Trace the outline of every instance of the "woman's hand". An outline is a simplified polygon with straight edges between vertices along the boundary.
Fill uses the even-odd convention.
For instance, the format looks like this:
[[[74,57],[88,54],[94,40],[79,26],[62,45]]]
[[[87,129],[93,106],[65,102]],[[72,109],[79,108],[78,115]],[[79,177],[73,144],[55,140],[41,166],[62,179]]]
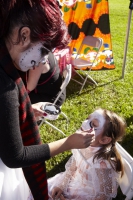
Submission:
[[[49,145],[50,153],[51,157],[52,157],[58,154],[68,150],[74,149],[78,149],[87,148],[95,139],[95,134],[94,129],[92,129],[88,131],[82,131],[79,133],[75,133],[71,135],[68,137],[61,139],[57,141],[52,142],[47,145]]]
[[[55,200],[65,200],[65,199],[62,193],[64,192],[58,187],[54,187],[51,193],[52,193],[52,198]]]
[[[45,102],[40,102],[38,103],[32,104],[32,107],[37,121],[41,119],[43,116],[44,118],[44,112],[41,108],[43,104],[44,106]]]
[[[77,133],[77,132],[73,134],[68,137],[66,142],[68,143],[68,147],[70,147],[70,149],[78,149],[87,148],[95,139],[95,133],[94,129],[90,129],[89,131],[80,131],[80,133]]]

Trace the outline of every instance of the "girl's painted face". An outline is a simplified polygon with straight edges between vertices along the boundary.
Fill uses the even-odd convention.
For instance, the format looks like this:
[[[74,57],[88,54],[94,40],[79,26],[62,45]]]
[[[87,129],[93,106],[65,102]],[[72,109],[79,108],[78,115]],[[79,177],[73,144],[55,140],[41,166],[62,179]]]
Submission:
[[[42,55],[42,53],[41,49],[44,48],[43,44],[40,42],[39,42],[35,44],[26,50],[24,52],[20,53],[19,62],[19,67],[21,71],[28,71],[29,69],[33,69],[34,67],[39,65],[41,62],[42,64],[46,63],[47,57],[48,56],[44,55],[46,56]]]
[[[103,110],[99,109],[93,112],[93,113],[89,115],[88,119],[87,119],[84,121],[83,122],[81,126],[82,130],[84,131],[91,130],[89,129],[94,128],[95,134],[95,136],[99,135],[102,131],[105,123],[105,119]]]

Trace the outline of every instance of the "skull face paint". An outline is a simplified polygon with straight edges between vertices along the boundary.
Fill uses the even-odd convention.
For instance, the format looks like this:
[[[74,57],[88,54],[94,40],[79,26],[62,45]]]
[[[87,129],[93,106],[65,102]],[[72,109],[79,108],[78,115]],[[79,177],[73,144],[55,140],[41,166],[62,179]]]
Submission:
[[[35,44],[31,47],[26,50],[20,54],[19,62],[19,66],[22,72],[23,71],[28,71],[29,69],[33,69],[34,67],[39,65],[40,63],[44,64],[46,61],[47,56],[42,55],[41,53],[41,49],[44,48],[46,49],[41,42],[39,42]]]
[[[84,131],[91,130],[89,129],[94,128],[95,132],[95,136],[99,135],[101,132],[104,126],[105,122],[104,114],[103,110],[99,109],[93,112],[93,113],[89,115],[89,118],[84,121],[83,122],[81,126],[82,130]]]

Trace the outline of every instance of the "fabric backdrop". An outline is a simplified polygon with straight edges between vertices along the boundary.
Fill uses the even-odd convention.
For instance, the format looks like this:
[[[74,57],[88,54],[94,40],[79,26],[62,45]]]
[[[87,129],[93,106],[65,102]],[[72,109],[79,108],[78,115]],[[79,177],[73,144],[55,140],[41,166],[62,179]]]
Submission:
[[[97,37],[101,37],[103,40],[103,44],[100,50],[96,61],[92,69],[92,70],[109,69],[114,69],[115,67],[113,58],[112,47],[110,30],[109,15],[109,7],[108,0],[59,0],[60,6],[61,4],[62,16],[63,18],[68,27],[69,34],[71,35],[72,39],[70,43],[71,53],[72,51],[72,57],[76,57],[75,56],[80,45],[82,41],[85,36],[89,35]],[[86,57],[89,56],[87,57],[93,56],[93,52],[95,55],[95,50],[93,49],[87,49],[89,50],[85,51]]]

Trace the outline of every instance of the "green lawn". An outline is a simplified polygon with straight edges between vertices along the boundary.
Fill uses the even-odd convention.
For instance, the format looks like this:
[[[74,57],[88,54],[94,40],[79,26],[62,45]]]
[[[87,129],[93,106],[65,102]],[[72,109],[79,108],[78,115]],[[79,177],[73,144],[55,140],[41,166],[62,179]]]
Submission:
[[[127,122],[127,127],[126,136],[121,144],[133,157],[133,37],[131,36],[133,32],[133,27],[131,23],[130,31],[129,40],[126,63],[125,76],[124,80],[121,78],[122,72],[123,59],[124,51],[124,47],[126,36],[128,19],[129,11],[129,5],[130,1],[124,0],[109,0],[110,19],[111,36],[112,40],[114,61],[115,63],[116,69],[112,70],[98,71],[92,71],[91,73],[94,78],[98,83],[98,87],[94,88],[90,86],[85,87],[82,94],[78,95],[77,91],[79,90],[78,85],[71,81],[67,88],[67,98],[65,102],[62,107],[62,111],[66,113],[70,120],[69,126],[66,132],[65,120],[62,118],[60,118],[54,122],[58,126],[65,131],[66,135],[72,134],[80,126],[82,121],[93,111],[98,107],[106,108],[115,112],[119,114],[125,118]],[[67,160],[71,154],[71,152],[65,152],[47,161],[47,167],[48,177],[52,176],[57,173],[64,170],[64,165]],[[41,129],[41,136],[44,142],[50,142],[62,138],[62,135],[45,124]],[[123,196],[120,191],[116,199],[119,200],[124,200]]]

